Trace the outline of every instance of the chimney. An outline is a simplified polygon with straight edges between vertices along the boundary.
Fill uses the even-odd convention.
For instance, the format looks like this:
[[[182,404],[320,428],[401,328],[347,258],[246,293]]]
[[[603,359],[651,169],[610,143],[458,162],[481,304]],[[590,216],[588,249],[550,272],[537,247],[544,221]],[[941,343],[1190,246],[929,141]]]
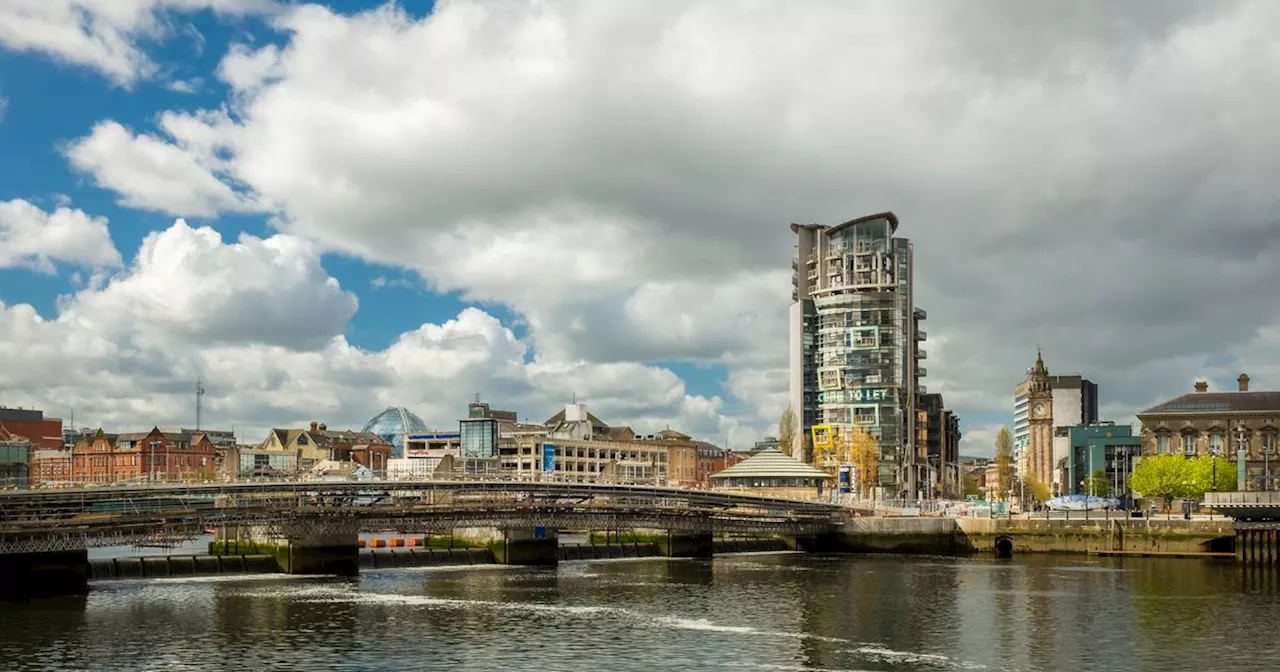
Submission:
[[[1247,393],[1250,379],[1247,374],[1241,373],[1237,380],[1238,382],[1238,391]]]
[[[1200,393],[1204,393],[1208,391],[1208,383],[1205,381],[1196,381],[1195,386],[1195,392]]]
[[[318,423],[316,421],[312,421],[310,424],[310,430],[313,431],[317,431],[318,427]]]
[[[322,423],[323,424],[319,424],[319,431],[327,431],[327,425]]]

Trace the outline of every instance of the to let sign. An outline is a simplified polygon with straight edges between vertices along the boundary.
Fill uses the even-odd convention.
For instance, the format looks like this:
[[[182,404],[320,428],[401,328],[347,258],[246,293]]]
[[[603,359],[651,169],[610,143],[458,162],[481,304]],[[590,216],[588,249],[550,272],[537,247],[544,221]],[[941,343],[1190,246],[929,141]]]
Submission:
[[[849,391],[853,399],[854,403],[858,403],[884,401],[889,399],[889,390],[886,388],[857,388]]]

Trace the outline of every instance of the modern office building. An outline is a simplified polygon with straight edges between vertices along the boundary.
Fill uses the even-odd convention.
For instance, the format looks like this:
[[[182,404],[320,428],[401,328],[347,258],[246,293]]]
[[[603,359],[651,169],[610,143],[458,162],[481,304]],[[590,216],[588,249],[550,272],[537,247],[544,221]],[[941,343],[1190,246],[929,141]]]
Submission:
[[[790,309],[790,402],[799,418],[805,443],[804,457],[811,458],[815,437],[829,437],[859,426],[876,438],[880,449],[878,497],[915,497],[919,492],[920,461],[915,450],[917,417],[915,399],[919,377],[925,373],[917,367],[918,344],[925,334],[916,327],[926,314],[915,310],[913,299],[913,249],[909,240],[895,236],[900,222],[893,213],[886,212],[851,220],[834,226],[791,224],[797,240],[793,262],[793,302]]]
[[[1060,481],[1064,484],[1062,494],[1086,494],[1086,483],[1092,473],[1101,472],[1106,485],[1104,495],[1128,500],[1128,475],[1140,454],[1141,437],[1133,435],[1132,429],[1129,425],[1117,426],[1114,422],[1068,427],[1069,454],[1063,465],[1064,474]]]

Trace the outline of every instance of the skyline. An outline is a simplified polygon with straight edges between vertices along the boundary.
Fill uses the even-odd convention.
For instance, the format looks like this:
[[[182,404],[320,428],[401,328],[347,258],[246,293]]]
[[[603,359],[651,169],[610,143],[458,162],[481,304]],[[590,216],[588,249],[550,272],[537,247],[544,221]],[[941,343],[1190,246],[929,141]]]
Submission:
[[[793,222],[827,224],[892,209],[916,250],[917,305],[928,310],[928,386],[962,417],[964,455],[989,455],[996,428],[1013,423],[1013,389],[1041,346],[1051,375],[1080,373],[1099,384],[1100,419],[1131,424],[1135,413],[1190,390],[1198,377],[1228,391],[1242,371],[1261,389],[1279,389],[1277,299],[1280,207],[1266,180],[1280,165],[1267,94],[1280,71],[1280,55],[1267,34],[1280,8],[1267,2],[1075,4],[817,3],[795,7],[714,2],[652,7],[442,3],[435,14],[342,2],[340,11],[255,0],[134,1],[134,13],[50,0],[0,9],[0,24],[27,28],[0,34],[0,313],[0,402],[107,427],[189,426],[195,419],[195,380],[203,380],[205,426],[251,430],[316,421],[355,429],[388,405],[404,405],[438,428],[457,421],[474,395],[537,420],[576,398],[607,421],[645,429],[669,426],[701,438],[744,446],[773,431],[787,399],[787,326]]]

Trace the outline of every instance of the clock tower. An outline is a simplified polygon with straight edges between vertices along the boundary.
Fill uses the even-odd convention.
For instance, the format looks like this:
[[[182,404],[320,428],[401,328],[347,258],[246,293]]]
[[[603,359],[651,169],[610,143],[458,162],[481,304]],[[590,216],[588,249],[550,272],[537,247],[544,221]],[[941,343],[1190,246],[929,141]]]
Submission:
[[[1028,396],[1029,419],[1028,456],[1026,462],[1026,469],[1041,482],[1047,485],[1053,482],[1053,404],[1049,373],[1038,349],[1037,359],[1030,373]]]

